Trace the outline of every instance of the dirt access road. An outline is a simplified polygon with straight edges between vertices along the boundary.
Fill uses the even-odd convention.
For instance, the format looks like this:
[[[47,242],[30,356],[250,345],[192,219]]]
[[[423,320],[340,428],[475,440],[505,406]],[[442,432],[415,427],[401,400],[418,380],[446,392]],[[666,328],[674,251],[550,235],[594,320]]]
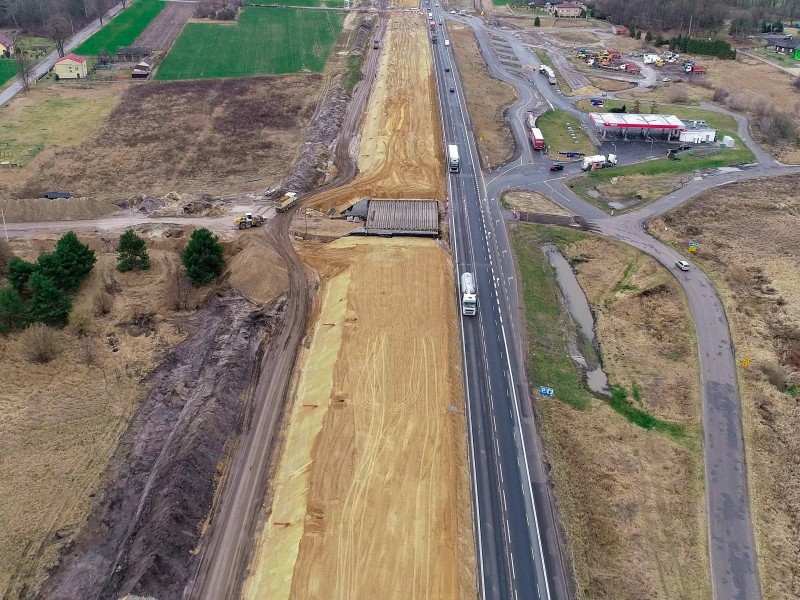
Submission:
[[[165,51],[169,50],[187,22],[191,17],[199,4],[185,1],[177,2],[168,2],[165,7],[131,45],[136,46],[145,46],[157,51]]]
[[[265,524],[245,588],[246,598],[474,598],[474,561],[464,412],[454,315],[453,278],[449,256],[433,241],[349,239],[327,245],[301,244],[300,253],[321,278],[315,322],[299,364],[283,451],[274,482],[274,499],[265,512]],[[360,173],[348,187],[326,190],[309,201],[315,208],[342,207],[364,196],[396,198],[443,198],[444,172],[436,97],[426,30],[421,16],[405,14],[392,16],[384,39],[379,72],[364,123],[359,154]],[[396,289],[417,289],[417,293],[398,295]]]

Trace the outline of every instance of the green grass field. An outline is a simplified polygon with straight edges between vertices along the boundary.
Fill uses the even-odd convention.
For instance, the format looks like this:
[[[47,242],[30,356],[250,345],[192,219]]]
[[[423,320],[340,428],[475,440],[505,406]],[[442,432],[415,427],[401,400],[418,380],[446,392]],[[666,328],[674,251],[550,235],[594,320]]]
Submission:
[[[16,63],[11,59],[0,59],[0,86],[4,85],[17,74]]]
[[[157,73],[156,78],[163,80],[232,77],[300,72],[304,70],[318,72],[322,70],[342,29],[344,17],[340,12],[287,9],[244,8],[236,25],[225,25],[198,23],[188,23]]]
[[[551,156],[554,160],[568,160],[563,156],[558,154],[559,151],[575,151],[590,155],[595,154],[595,147],[588,135],[580,127],[580,121],[575,117],[564,111],[550,110],[540,116],[537,120],[537,125],[541,130]],[[576,136],[578,143],[573,140],[567,128],[567,123],[571,125]]]
[[[80,55],[96,56],[105,51],[112,55],[116,53],[117,48],[130,46],[167,4],[160,0],[138,0],[75,49],[74,53]]]

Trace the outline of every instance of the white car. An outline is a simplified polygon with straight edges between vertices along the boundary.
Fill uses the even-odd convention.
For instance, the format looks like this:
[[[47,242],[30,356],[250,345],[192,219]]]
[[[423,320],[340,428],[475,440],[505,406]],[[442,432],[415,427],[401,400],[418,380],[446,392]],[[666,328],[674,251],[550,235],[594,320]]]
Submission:
[[[675,264],[680,270],[685,271],[689,271],[690,265],[687,261],[683,260],[677,260]]]
[[[668,77],[664,77],[662,80],[662,82],[670,82],[671,80],[672,79]]]

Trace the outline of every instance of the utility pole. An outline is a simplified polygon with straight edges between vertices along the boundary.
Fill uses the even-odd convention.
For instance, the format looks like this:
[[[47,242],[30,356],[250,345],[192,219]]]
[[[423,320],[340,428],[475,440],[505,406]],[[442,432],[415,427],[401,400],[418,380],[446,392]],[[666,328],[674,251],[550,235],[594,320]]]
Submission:
[[[5,220],[4,215],[4,210],[0,208],[0,215],[2,215],[3,226],[5,233],[5,237],[7,242],[9,241],[9,237]]]
[[[690,16],[690,20],[688,32],[688,37],[691,38],[691,30],[692,28],[693,12]]]

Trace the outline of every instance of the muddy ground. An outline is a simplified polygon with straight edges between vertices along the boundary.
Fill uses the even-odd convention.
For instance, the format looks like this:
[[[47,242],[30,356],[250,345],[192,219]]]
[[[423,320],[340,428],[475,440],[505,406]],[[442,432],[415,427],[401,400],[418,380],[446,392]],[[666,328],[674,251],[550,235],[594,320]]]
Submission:
[[[650,228],[653,233],[685,251],[689,241],[698,242],[697,262],[710,274],[725,304],[740,367],[738,372],[742,405],[751,499],[759,561],[759,569],[764,597],[771,600],[786,600],[800,597],[800,579],[797,568],[800,563],[800,450],[800,331],[800,277],[797,266],[800,262],[800,206],[797,195],[800,176],[771,178],[767,185],[761,181],[739,183],[703,194],[689,203],[652,222]],[[745,359],[751,360],[746,368],[741,365]]]
[[[279,299],[266,312],[233,291],[215,295],[202,310],[187,320],[188,339],[171,350],[148,380],[151,390],[122,437],[106,476],[111,483],[94,506],[86,528],[63,550],[60,562],[39,592],[40,598],[118,597],[130,593],[161,598],[180,598],[191,572],[192,552],[199,542],[202,526],[210,510],[223,462],[235,445],[236,432],[241,428],[246,412],[244,394],[253,379],[258,353],[281,317],[283,301]]]

